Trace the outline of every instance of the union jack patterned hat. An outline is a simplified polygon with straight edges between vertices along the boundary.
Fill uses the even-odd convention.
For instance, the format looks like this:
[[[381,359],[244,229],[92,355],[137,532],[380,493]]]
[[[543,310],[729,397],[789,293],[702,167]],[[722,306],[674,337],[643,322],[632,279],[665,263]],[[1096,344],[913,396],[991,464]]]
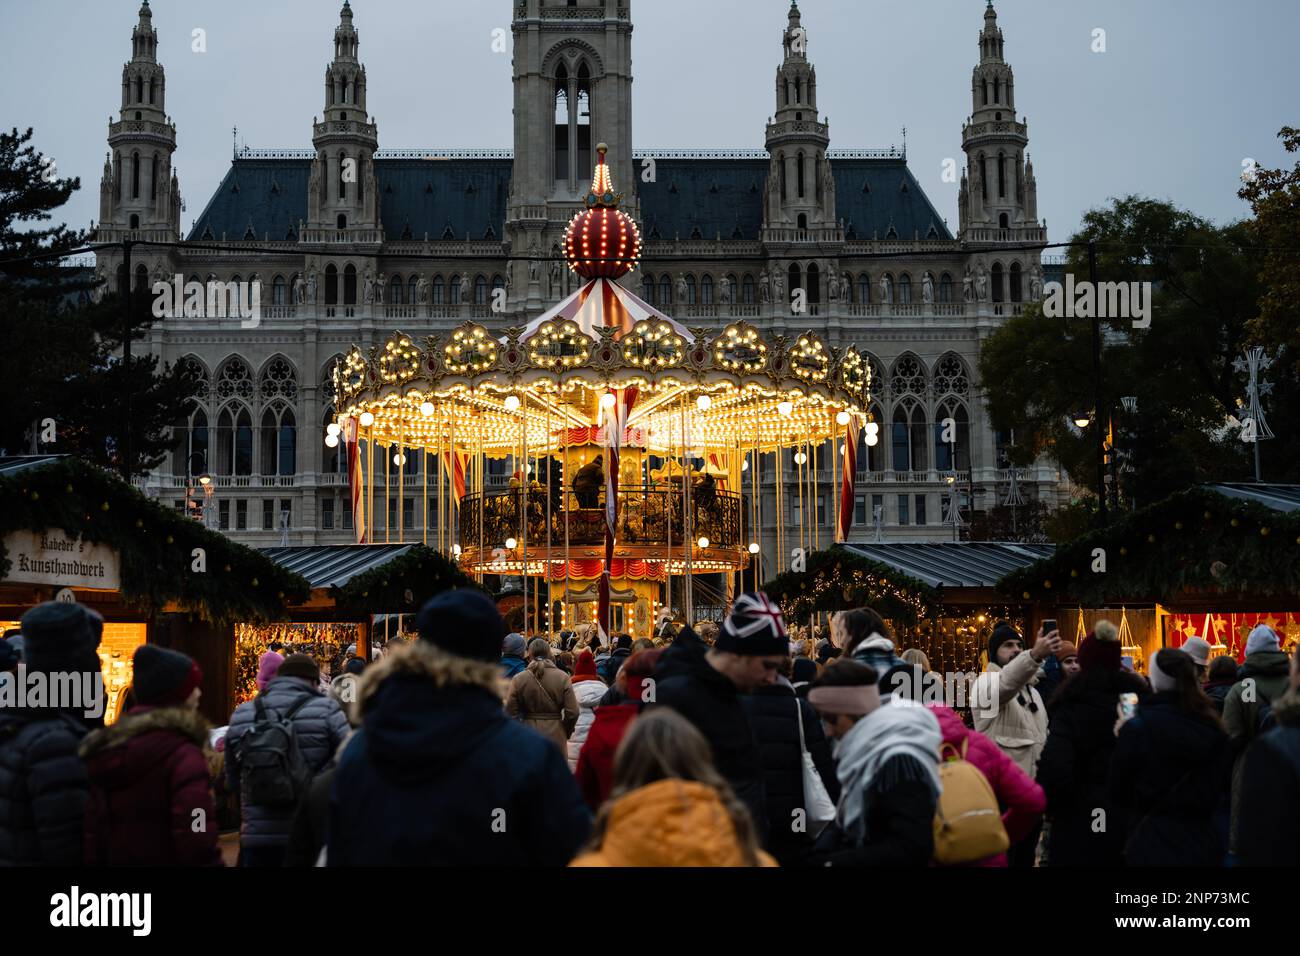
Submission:
[[[719,650],[751,656],[788,655],[788,637],[780,608],[765,593],[759,592],[742,593],[734,602],[730,613],[722,625],[715,647]]]

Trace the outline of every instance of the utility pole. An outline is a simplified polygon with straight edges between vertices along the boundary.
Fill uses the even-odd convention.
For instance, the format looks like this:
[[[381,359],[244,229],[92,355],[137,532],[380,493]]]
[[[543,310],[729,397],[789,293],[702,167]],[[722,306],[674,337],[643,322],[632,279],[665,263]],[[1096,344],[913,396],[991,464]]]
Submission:
[[[1092,321],[1092,336],[1094,399],[1093,427],[1096,462],[1096,490],[1098,505],[1098,526],[1104,528],[1108,523],[1105,478],[1105,436],[1102,430],[1103,415],[1105,411],[1102,406],[1102,347],[1100,309],[1094,307]],[[1089,240],[1088,247],[1090,281],[1095,297],[1098,283],[1095,240]]]
[[[124,400],[122,433],[119,451],[123,479],[129,483],[131,479],[131,469],[132,451],[131,446],[132,400],[131,367],[132,355],[132,311],[133,289],[131,263],[132,242],[128,239],[123,241],[123,262],[125,273],[123,348]]]

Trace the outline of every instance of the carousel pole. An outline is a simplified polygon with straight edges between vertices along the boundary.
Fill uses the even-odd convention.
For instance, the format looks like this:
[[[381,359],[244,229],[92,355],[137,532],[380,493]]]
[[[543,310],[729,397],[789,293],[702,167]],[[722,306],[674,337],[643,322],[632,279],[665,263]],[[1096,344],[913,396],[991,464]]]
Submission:
[[[391,522],[389,518],[391,511],[391,443],[384,446],[385,505],[385,543],[391,543]],[[387,616],[385,622],[385,633],[387,639]]]
[[[564,507],[562,511],[564,524],[564,589],[563,606],[565,613],[566,624],[568,623],[570,584],[570,548],[569,491],[567,487],[570,480],[569,451],[569,426],[565,422],[562,435],[563,463],[561,487]]]
[[[666,431],[668,438],[667,458],[665,459],[666,487],[664,499],[666,523],[665,580],[666,595],[665,606],[672,613],[671,552],[672,517],[671,500],[672,490],[671,463],[673,456],[672,423],[669,416]]]
[[[404,442],[404,423],[399,436],[397,447],[399,487],[398,517],[399,529],[399,543],[404,543],[404,507],[405,495],[404,472],[405,463]]]
[[[422,500],[422,545],[427,546],[427,536],[429,520],[428,509],[428,477],[429,459],[426,445],[422,443],[420,447],[421,458]]]
[[[812,453],[811,460],[812,467],[811,473],[814,486],[812,503],[813,517],[812,525],[814,538],[813,543],[813,551],[820,550],[820,532],[821,510],[818,506],[819,499],[820,483],[817,467],[817,452],[818,444],[811,444]]]
[[[547,621],[548,639],[553,640],[555,635],[553,613],[553,602],[551,581],[553,528],[552,521],[552,498],[551,489],[553,482],[553,471],[554,465],[551,454],[551,406],[549,401],[546,408],[546,440],[545,455],[547,483],[543,490],[546,503],[546,550],[544,578],[547,594]]]
[[[529,618],[529,603],[527,561],[527,516],[529,501],[529,472],[527,442],[527,392],[523,391],[520,413],[520,438],[521,460],[523,464],[522,475],[520,479],[520,523],[521,527],[520,542],[521,576],[523,600],[523,633],[527,638]]]
[[[478,548],[479,584],[483,583],[485,574],[483,570],[484,544],[485,498],[486,494],[485,463],[483,451],[482,426],[482,419],[481,414],[476,424],[476,433],[478,449],[477,459],[478,505],[479,512],[478,521],[479,537]]]
[[[368,499],[366,505],[369,520],[368,529],[368,537],[371,544],[376,542],[377,525],[374,512],[375,477],[374,470],[374,430],[372,425],[368,430],[367,446],[368,470],[368,493],[364,496]]]
[[[686,396],[683,392],[681,408],[682,452],[683,520],[683,533],[685,556],[685,573],[684,598],[688,624],[694,621],[693,602],[693,581],[692,562],[694,523],[691,512],[690,477],[689,473],[690,461],[690,444],[687,428]]]

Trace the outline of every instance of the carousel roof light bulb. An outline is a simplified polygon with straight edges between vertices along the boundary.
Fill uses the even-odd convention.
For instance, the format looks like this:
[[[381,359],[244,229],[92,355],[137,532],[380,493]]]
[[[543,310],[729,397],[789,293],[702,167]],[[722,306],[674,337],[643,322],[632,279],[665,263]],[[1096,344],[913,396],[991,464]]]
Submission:
[[[710,540],[706,537],[701,536],[698,541],[698,546],[702,549],[708,549],[710,545]]]
[[[374,425],[375,417],[372,412],[367,411],[360,414],[360,423],[362,427],[368,428]]]
[[[793,403],[787,400],[778,403],[778,411],[782,416],[787,417],[791,416],[793,412]]]
[[[865,444],[869,447],[875,447],[879,442],[879,438],[877,434],[873,433],[869,433],[865,440]]]
[[[613,393],[605,393],[600,400],[600,404],[603,408],[608,409],[612,408],[616,402],[616,398]]]
[[[506,549],[510,550],[514,550],[517,546],[517,541],[515,538],[511,537],[506,539],[505,544]]]
[[[841,426],[847,426],[852,418],[847,411],[842,411],[837,414],[836,419],[837,424]]]
[[[330,448],[336,448],[339,444],[339,439],[337,435],[331,434],[326,436],[325,441],[325,445]]]
[[[801,465],[807,463],[807,455],[802,451],[795,454],[795,459],[796,463]]]
[[[504,407],[509,412],[515,412],[521,407],[521,400],[517,395],[511,394],[506,397],[504,401]]]
[[[708,411],[712,403],[710,396],[706,395],[700,395],[697,399],[696,403],[699,411],[704,412]]]
[[[433,416],[435,412],[435,406],[430,401],[425,401],[420,406],[420,411],[421,415],[427,418]]]
[[[748,547],[748,550],[751,555],[755,555],[759,553],[760,547],[757,542],[751,542]]]
[[[394,455],[393,460],[393,464],[398,466],[402,466],[406,463],[406,459],[405,455],[399,452],[399,453]]]
[[[333,436],[339,435],[341,431],[341,427],[335,422],[331,422],[327,427],[326,431],[328,435]]]

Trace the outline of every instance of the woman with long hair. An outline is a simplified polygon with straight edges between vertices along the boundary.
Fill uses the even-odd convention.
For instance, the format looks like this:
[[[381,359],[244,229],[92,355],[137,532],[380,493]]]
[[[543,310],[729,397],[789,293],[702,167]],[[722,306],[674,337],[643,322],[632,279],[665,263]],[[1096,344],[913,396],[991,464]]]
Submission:
[[[633,720],[614,758],[614,784],[608,800],[597,813],[588,849],[569,865],[588,867],[776,866],[775,861],[760,849],[750,813],[715,767],[708,742],[692,724],[670,709],[656,707]]]
[[[1119,826],[1124,836],[1123,858],[1129,866],[1222,866],[1226,851],[1225,835],[1214,819],[1228,801],[1233,753],[1215,706],[1202,690],[1194,661],[1181,650],[1166,648],[1153,654],[1150,664],[1150,680],[1154,694],[1139,705],[1136,715],[1126,719],[1122,711],[1117,726],[1117,740],[1109,771],[1110,805],[1118,819],[1107,824]]]

